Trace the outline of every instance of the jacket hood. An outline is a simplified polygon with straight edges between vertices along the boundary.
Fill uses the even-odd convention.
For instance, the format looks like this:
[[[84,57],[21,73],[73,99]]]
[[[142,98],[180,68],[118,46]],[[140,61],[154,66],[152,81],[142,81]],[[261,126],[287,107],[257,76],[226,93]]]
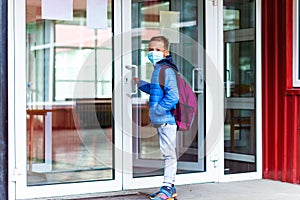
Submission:
[[[171,55],[168,55],[167,57],[157,62],[156,65],[157,65],[161,66],[166,65],[171,67],[177,71],[179,71],[178,68],[174,62]]]

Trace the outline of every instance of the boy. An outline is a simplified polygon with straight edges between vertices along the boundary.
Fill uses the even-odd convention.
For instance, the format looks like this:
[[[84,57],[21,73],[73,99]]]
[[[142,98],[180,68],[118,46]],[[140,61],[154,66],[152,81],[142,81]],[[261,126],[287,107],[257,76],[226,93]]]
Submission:
[[[143,81],[138,78],[134,78],[135,83],[137,83],[140,90],[146,93],[150,94],[149,100],[150,112],[150,118],[151,122],[158,132],[160,147],[160,149],[163,155],[164,165],[164,178],[162,186],[159,191],[151,195],[149,199],[158,200],[162,200],[167,199],[172,200],[177,197],[176,190],[174,185],[177,168],[176,143],[177,126],[173,114],[173,110],[178,102],[179,98],[175,70],[179,70],[173,61],[168,49],[169,45],[168,39],[163,36],[156,36],[151,38],[148,47],[149,52],[148,54],[148,58],[155,68],[152,74],[151,83]],[[161,66],[169,66],[164,73],[164,85],[160,87],[159,77]]]

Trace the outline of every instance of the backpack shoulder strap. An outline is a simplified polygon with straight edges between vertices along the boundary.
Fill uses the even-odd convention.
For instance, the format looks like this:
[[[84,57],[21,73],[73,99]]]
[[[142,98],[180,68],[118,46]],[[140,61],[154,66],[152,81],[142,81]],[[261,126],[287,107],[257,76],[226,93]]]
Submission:
[[[163,65],[160,70],[159,77],[159,84],[162,90],[164,90],[164,84],[165,78],[164,73],[167,68],[171,68],[175,73],[176,78],[177,77],[178,71],[173,68],[173,67],[165,65]]]
[[[167,68],[169,68],[169,67],[165,65],[161,67],[159,75],[159,84],[162,90],[164,91],[164,81],[165,81],[164,77],[164,73]]]

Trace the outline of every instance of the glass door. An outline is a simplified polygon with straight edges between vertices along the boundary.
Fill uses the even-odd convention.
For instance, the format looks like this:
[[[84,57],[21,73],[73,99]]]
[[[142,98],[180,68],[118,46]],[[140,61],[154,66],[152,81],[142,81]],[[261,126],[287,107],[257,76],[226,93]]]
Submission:
[[[16,22],[15,31],[19,37],[15,37],[16,61],[15,103],[16,129],[16,168],[19,174],[16,181],[16,197],[21,199],[25,198],[46,197],[117,190],[122,190],[122,152],[118,151],[122,148],[122,130],[116,126],[121,119],[114,113],[121,110],[121,94],[114,91],[120,81],[121,71],[116,69],[121,61],[114,58],[117,54],[121,41],[113,37],[120,29],[114,25],[119,26],[121,6],[118,2],[114,3],[110,0],[104,1],[63,1],[58,4],[54,1],[30,0],[16,1],[15,16]],[[102,14],[98,15],[100,9]]]
[[[123,47],[124,93],[123,97],[124,101],[124,107],[128,107],[123,114],[125,135],[124,146],[124,161],[125,159],[124,184],[125,188],[130,188],[145,187],[145,182],[147,182],[147,187],[161,185],[163,173],[163,165],[162,156],[160,150],[157,131],[150,122],[149,113],[149,95],[141,92],[132,83],[132,78],[137,76],[141,79],[150,82],[151,77],[154,69],[147,57],[147,48],[151,37],[161,35],[167,37],[170,43],[170,52],[180,72],[189,84],[191,85],[198,100],[198,112],[191,130],[177,133],[177,152],[178,162],[177,179],[176,183],[181,184],[194,182],[199,180],[188,177],[199,176],[202,182],[213,181],[215,180],[213,165],[211,159],[208,155],[215,149],[209,149],[206,145],[207,139],[216,135],[206,135],[206,108],[205,104],[206,98],[206,65],[211,62],[206,53],[206,45],[211,43],[206,38],[206,31],[214,28],[217,24],[212,25],[208,29],[205,25],[206,6],[213,9],[213,5],[200,0],[196,1],[154,0],[134,0],[130,1],[123,1],[124,8],[132,8],[123,12],[123,32]]]
[[[223,14],[224,24],[224,53],[225,105],[224,141],[225,161],[225,174],[232,174],[250,172],[257,172],[256,139],[256,96],[256,40],[255,36],[256,28],[256,5],[255,1],[224,0]]]

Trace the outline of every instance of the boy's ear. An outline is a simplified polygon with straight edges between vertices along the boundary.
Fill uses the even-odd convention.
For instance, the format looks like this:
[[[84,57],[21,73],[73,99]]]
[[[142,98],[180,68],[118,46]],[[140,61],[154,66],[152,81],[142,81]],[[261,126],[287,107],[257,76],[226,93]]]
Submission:
[[[162,56],[167,57],[169,54],[169,50],[165,50],[164,53],[164,55]]]

